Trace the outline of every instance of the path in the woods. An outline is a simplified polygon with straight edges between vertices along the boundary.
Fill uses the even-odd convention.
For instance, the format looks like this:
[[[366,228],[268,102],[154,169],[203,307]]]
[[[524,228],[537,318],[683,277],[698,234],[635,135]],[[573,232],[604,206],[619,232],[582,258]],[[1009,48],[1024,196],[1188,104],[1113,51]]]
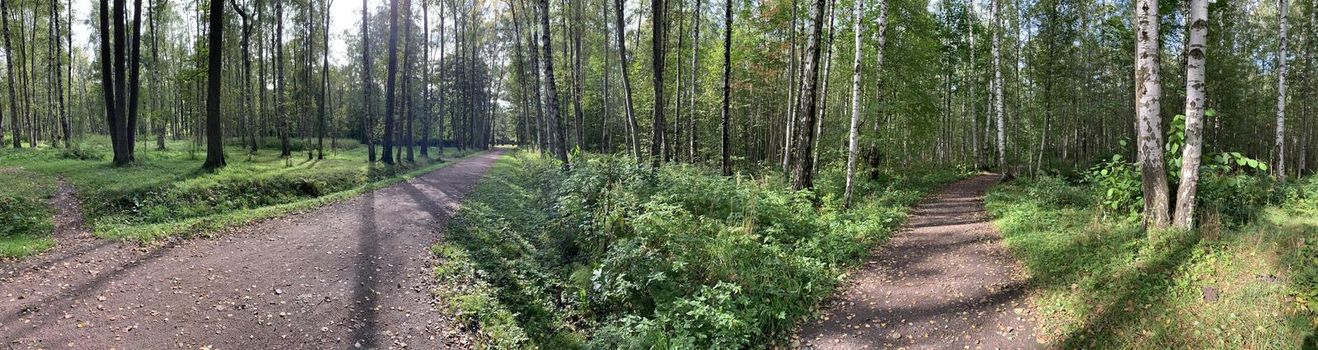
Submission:
[[[445,305],[431,296],[431,245],[440,239],[447,221],[500,154],[491,152],[458,161],[435,172],[319,209],[251,225],[213,239],[178,240],[151,248],[90,238],[78,220],[61,216],[56,219],[58,249],[23,261],[0,264],[0,348],[151,349],[176,348],[254,349],[469,348],[469,338],[457,323],[438,311]],[[67,185],[53,201],[59,204],[69,199]]]
[[[1033,336],[1032,313],[1015,262],[1005,250],[985,211],[983,202],[985,191],[998,180],[996,175],[982,175],[955,183],[927,198],[915,207],[904,229],[883,247],[878,249],[863,266],[850,277],[851,282],[825,306],[820,319],[802,327],[799,340],[804,349],[1032,349],[1041,347]]]

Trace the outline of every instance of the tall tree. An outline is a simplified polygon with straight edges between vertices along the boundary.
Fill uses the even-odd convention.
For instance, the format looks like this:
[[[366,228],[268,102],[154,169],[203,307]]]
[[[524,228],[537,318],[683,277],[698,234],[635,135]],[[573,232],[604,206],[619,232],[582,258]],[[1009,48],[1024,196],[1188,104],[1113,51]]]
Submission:
[[[398,64],[397,59],[398,43],[398,0],[390,0],[389,36],[388,43],[389,47],[388,55],[387,74],[385,90],[385,103],[384,132],[382,136],[382,159],[385,164],[394,164],[393,149],[395,100],[395,87]]]
[[[663,160],[665,152],[664,146],[667,140],[665,130],[664,96],[665,92],[664,84],[665,56],[667,36],[667,6],[664,0],[651,0],[651,28],[652,40],[651,59],[653,76],[654,98],[652,138],[650,157],[651,156],[651,167],[656,169]]]
[[[326,133],[327,123],[326,105],[329,93],[329,72],[331,68],[328,62],[330,40],[329,42],[330,10],[333,1],[327,0],[322,0],[322,7],[323,25],[322,32],[324,46],[322,51],[321,90],[319,101],[319,117],[317,131],[317,159],[324,159],[324,138]]]
[[[555,81],[549,15],[549,0],[539,0],[539,9],[541,44],[542,52],[545,99],[544,103],[547,117],[552,119],[551,132],[552,148],[565,169],[569,168],[568,159],[563,134],[563,126],[562,117],[559,111],[558,104],[557,89]]]
[[[635,115],[633,98],[625,40],[626,27],[624,23],[624,0],[614,0],[616,26],[617,30],[616,35],[618,49],[620,60],[620,70],[623,84],[625,108],[628,126],[630,148],[634,157],[639,160],[640,154],[638,123]]]
[[[1147,228],[1165,228],[1170,224],[1168,184],[1162,153],[1163,141],[1160,116],[1160,101],[1161,97],[1159,41],[1159,21],[1157,0],[1138,0],[1135,11],[1137,27],[1135,51],[1136,83],[1136,108],[1138,143],[1137,149],[1139,156],[1142,175],[1142,189],[1144,201],[1144,221]]]
[[[210,169],[216,169],[226,166],[223,149],[222,124],[220,113],[222,79],[223,27],[224,22],[223,11],[223,0],[210,0],[208,47],[208,76],[207,80],[208,84],[206,108],[206,116],[207,154],[203,168]],[[140,0],[136,0],[139,4]]]
[[[1008,163],[1006,153],[1006,132],[1004,111],[1003,80],[1002,75],[1000,38],[1001,38],[1002,25],[1000,9],[1002,0],[993,0],[992,8],[993,32],[991,49],[994,69],[994,112],[996,117],[997,131],[997,144],[998,164],[1004,178],[1011,178],[1013,175]]]
[[[862,1],[853,1],[854,41],[854,50],[852,86],[852,113],[849,125],[848,140],[848,153],[844,197],[845,207],[851,207],[854,189],[854,179],[856,160],[858,156],[859,132],[858,128],[861,110],[860,102],[861,94],[861,88],[863,47],[861,39],[863,30],[862,19]]]
[[[796,191],[813,187],[813,141],[815,137],[813,126],[817,117],[818,93],[820,82],[819,72],[822,47],[821,43],[825,11],[825,0],[813,0],[813,5],[811,11],[812,27],[807,43],[805,69],[802,78],[802,94],[795,128],[797,132],[792,186]]]
[[[732,175],[730,151],[730,132],[729,128],[730,120],[730,103],[731,87],[730,83],[731,71],[731,48],[733,25],[732,5],[734,0],[725,0],[724,13],[723,58],[722,100],[721,117],[721,131],[720,135],[721,151],[721,168],[723,176],[728,176]]]
[[[703,0],[696,0],[695,9],[693,13],[692,50],[690,72],[691,72],[688,113],[688,143],[687,147],[688,155],[688,160],[693,163],[698,162],[698,134],[697,119],[698,113],[697,98],[699,94],[699,76],[698,71],[700,52],[700,25],[704,18],[703,13]]]
[[[141,15],[142,11],[141,0],[134,0],[133,30],[129,61],[129,74],[127,84],[128,101],[127,102],[126,129],[123,133],[126,137],[125,143],[129,160],[135,160],[135,140],[137,128],[140,97],[140,80],[141,56],[140,52],[141,42]]]
[[[372,64],[370,50],[369,25],[369,9],[367,4],[367,0],[362,0],[362,20],[361,24],[363,85],[362,84],[363,98],[362,108],[363,118],[363,142],[368,150],[368,162],[376,162],[376,155],[375,148],[372,142],[372,136],[374,129],[374,122],[372,118],[373,106],[371,95],[374,85],[372,81]]]
[[[1287,86],[1286,82],[1287,66],[1287,24],[1288,7],[1287,0],[1278,0],[1278,52],[1276,56],[1277,62],[1277,106],[1274,154],[1275,163],[1274,170],[1275,175],[1278,180],[1284,180],[1286,175],[1285,169],[1286,161],[1286,140],[1285,111],[1287,98],[1286,94]]]
[[[21,128],[19,124],[18,102],[14,87],[15,83],[13,59],[14,53],[11,45],[9,24],[8,5],[8,0],[0,0],[0,20],[3,24],[3,28],[5,56],[8,94],[10,99],[9,108],[11,117],[12,139],[13,148],[21,148]],[[106,19],[108,11],[106,0],[100,0],[101,13],[102,55],[103,60],[108,57],[107,51],[108,47],[104,33],[109,31],[105,29],[108,24]],[[104,65],[102,71],[108,71]],[[106,83],[107,88],[109,83]]]
[[[1206,64],[1205,59],[1208,23],[1208,0],[1189,0],[1189,20],[1190,28],[1187,52],[1187,76],[1185,114],[1185,139],[1182,154],[1182,160],[1173,225],[1178,228],[1187,230],[1192,227],[1195,213],[1196,196],[1202,147],[1202,127],[1206,100],[1205,69]]]

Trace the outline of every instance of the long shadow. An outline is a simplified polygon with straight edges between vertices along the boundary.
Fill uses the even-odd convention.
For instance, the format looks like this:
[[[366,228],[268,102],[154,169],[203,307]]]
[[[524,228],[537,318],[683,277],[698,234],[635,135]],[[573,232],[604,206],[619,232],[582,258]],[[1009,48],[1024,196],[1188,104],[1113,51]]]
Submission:
[[[86,283],[38,300],[27,307],[10,315],[6,315],[0,320],[0,324],[11,324],[28,314],[35,314],[44,311],[38,308],[49,307],[46,311],[53,312],[57,307],[53,304],[57,302],[68,303],[77,295],[82,295],[103,287],[110,281],[128,272],[140,267],[144,264],[155,260],[174,247],[177,243],[172,242],[154,248],[150,253],[126,263],[112,272],[103,274]],[[20,339],[38,328],[34,327],[25,327],[8,336],[12,339]],[[23,310],[35,310],[27,313]],[[31,309],[32,305],[39,309]]]
[[[1109,339],[1120,331],[1136,326],[1138,319],[1144,317],[1152,310],[1159,310],[1159,307],[1137,308],[1127,311],[1121,307],[1130,303],[1160,305],[1165,303],[1173,284],[1165,283],[1169,275],[1190,259],[1191,253],[1200,240],[1198,234],[1185,234],[1189,236],[1166,238],[1173,240],[1171,249],[1152,258],[1145,266],[1106,284],[1112,290],[1122,291],[1117,297],[1102,305],[1097,314],[1086,319],[1083,325],[1057,344],[1062,348],[1070,349],[1093,348],[1103,345],[1102,341]],[[1156,292],[1149,292],[1142,286],[1158,286]],[[1151,241],[1145,244],[1157,244]],[[1151,298],[1140,298],[1147,295]]]
[[[362,347],[369,349],[378,347],[378,316],[376,308],[378,301],[376,290],[378,283],[375,274],[377,262],[376,258],[380,253],[380,234],[377,227],[375,214],[376,192],[372,191],[362,196],[360,212],[361,230],[357,249],[358,253],[355,265],[357,269],[355,278],[357,282],[353,289],[352,308],[350,320],[357,323],[353,328],[352,339],[361,343]]]

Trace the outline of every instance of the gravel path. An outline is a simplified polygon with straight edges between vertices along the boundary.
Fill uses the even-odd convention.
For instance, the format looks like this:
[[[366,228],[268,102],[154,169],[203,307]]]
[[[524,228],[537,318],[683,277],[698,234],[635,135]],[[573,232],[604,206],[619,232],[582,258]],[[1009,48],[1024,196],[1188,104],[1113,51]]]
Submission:
[[[984,192],[999,178],[994,175],[982,175],[955,183],[927,198],[915,208],[905,228],[884,247],[879,249],[862,268],[851,276],[852,282],[828,303],[819,319],[803,327],[800,333],[801,347],[812,349],[1030,349],[1043,347],[1034,339],[1031,321],[1033,312],[1026,298],[1023,283],[1013,260],[1001,245],[1000,236],[992,226],[983,207]]]
[[[0,263],[0,348],[153,349],[176,348],[250,349],[469,348],[470,336],[439,310],[446,305],[431,296],[431,245],[439,240],[448,219],[500,154],[491,152],[465,159],[418,178],[305,213],[262,222],[213,239],[183,240],[151,247],[88,238],[79,220],[62,215],[56,218],[59,248],[21,262]],[[55,204],[74,197],[62,187]]]

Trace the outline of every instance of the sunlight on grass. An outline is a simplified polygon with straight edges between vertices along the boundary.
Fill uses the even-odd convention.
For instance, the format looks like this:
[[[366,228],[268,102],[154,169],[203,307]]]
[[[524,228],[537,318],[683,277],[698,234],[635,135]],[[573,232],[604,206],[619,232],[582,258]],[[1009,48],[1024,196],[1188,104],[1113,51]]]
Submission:
[[[109,165],[108,139],[94,136],[71,149],[11,149],[0,151],[0,177],[21,177],[21,181],[9,181],[20,185],[0,187],[0,198],[40,198],[43,203],[53,191],[55,178],[61,176],[78,189],[87,224],[98,237],[129,239],[146,242],[170,235],[203,233],[332,202],[408,177],[433,170],[447,163],[419,156],[416,163],[391,166],[366,163],[366,149],[351,140],[338,140],[339,148],[326,150],[325,159],[308,159],[302,148],[295,148],[289,158],[280,157],[278,148],[263,148],[254,153],[235,145],[226,148],[227,167],[214,171],[201,170],[203,151],[187,141],[168,141],[166,150],[156,150],[154,145],[139,144],[136,163],[121,167]],[[22,233],[35,238],[22,241],[36,244],[49,234],[49,226],[34,225]],[[50,209],[43,205],[44,214],[29,210],[25,217],[49,217]],[[445,152],[446,159],[472,154],[450,149]]]
[[[1170,348],[1219,349],[1295,349],[1312,330],[1309,321],[1312,315],[1297,309],[1294,294],[1301,288],[1287,279],[1300,270],[1316,268],[1297,264],[1298,243],[1315,232],[1314,212],[1295,208],[1312,204],[1312,199],[1289,201],[1279,207],[1266,208],[1260,220],[1244,224],[1204,225],[1218,231],[1211,236],[1196,232],[1143,232],[1136,222],[1119,219],[1101,219],[1096,208],[1087,201],[1057,206],[1052,199],[1067,192],[1088,192],[1086,187],[1021,180],[992,190],[986,203],[1009,248],[1026,265],[1033,289],[1032,300],[1038,308],[1041,338],[1061,348],[1166,349]]]

